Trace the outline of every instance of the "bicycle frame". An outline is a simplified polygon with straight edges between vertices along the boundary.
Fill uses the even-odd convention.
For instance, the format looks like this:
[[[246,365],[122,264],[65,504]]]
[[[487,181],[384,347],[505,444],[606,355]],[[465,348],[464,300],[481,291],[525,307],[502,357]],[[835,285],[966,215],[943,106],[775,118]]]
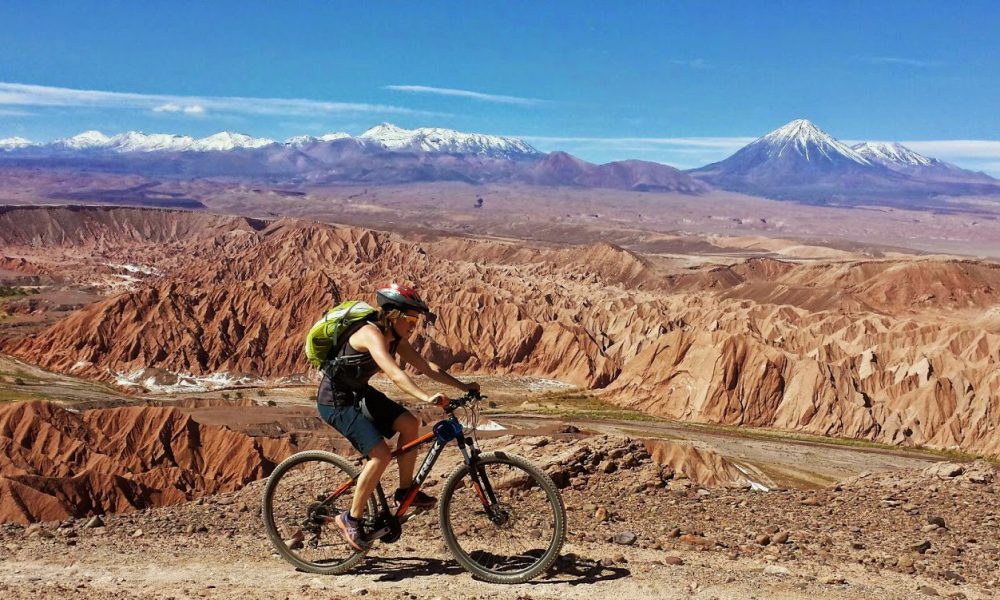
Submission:
[[[494,509],[497,505],[497,500],[486,474],[476,465],[480,452],[473,439],[465,436],[463,426],[453,414],[448,418],[437,422],[430,431],[391,453],[390,458],[394,459],[413,451],[433,440],[434,442],[417,471],[408,492],[393,515],[380,482],[376,487],[375,492],[380,509],[378,514],[372,516],[379,527],[367,536],[370,541],[378,539],[389,542],[396,541],[401,533],[401,526],[407,519],[407,512],[430,472],[445,447],[454,440],[462,452],[465,462],[469,467],[473,486],[483,505],[484,510],[491,520],[497,520]],[[343,483],[321,502],[326,505],[352,489],[356,482],[356,478]]]

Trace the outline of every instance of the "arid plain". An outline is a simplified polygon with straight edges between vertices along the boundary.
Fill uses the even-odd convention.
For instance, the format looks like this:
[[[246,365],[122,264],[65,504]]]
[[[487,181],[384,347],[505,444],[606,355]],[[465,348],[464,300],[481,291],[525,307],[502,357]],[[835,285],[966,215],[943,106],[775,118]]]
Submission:
[[[1000,200],[942,198],[937,209],[816,206],[717,192],[695,196],[605,190],[441,183],[401,186],[276,188],[215,180],[152,180],[134,176],[9,169],[0,174],[0,315],[0,440],[6,448],[0,479],[5,594],[27,598],[44,588],[48,597],[269,597],[275,595],[401,597],[581,597],[623,590],[634,597],[915,597],[923,594],[987,599],[997,593],[998,479],[994,465],[1000,446]],[[477,378],[495,403],[488,417],[507,429],[489,433],[483,446],[510,447],[544,465],[563,487],[571,518],[570,543],[552,575],[536,584],[501,589],[473,581],[449,561],[429,514],[397,545],[378,547],[368,565],[348,577],[318,578],[297,573],[270,552],[256,513],[263,476],[294,449],[325,447],[349,451],[313,414],[314,381],[300,352],[304,331],[331,302],[331,281],[348,297],[367,297],[372,287],[397,278],[418,282],[440,315],[438,326],[420,331],[420,348],[453,371]],[[205,207],[191,211],[155,208],[181,200]],[[103,527],[85,526],[94,514],[105,514]],[[401,569],[415,577],[393,581]]]

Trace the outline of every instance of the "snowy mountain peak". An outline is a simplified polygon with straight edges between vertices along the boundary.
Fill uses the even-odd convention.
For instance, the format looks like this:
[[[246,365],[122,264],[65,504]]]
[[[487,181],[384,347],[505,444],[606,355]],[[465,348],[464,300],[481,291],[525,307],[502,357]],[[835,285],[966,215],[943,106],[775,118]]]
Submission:
[[[226,151],[238,149],[253,149],[275,144],[275,141],[267,138],[254,138],[246,134],[224,131],[194,141],[190,146],[189,150],[200,151]]]
[[[542,154],[524,141],[514,138],[465,133],[439,128],[404,129],[389,123],[381,123],[355,138],[344,132],[330,132],[318,137],[303,135],[289,138],[281,145],[298,148],[319,142],[329,142],[345,139],[356,139],[372,151],[460,154],[476,155],[504,159],[532,158]],[[75,136],[38,146],[43,149],[57,150],[61,152],[72,151],[128,153],[169,152],[224,152],[238,150],[263,148],[279,143],[269,138],[257,138],[241,133],[225,131],[197,139],[187,135],[165,134],[149,134],[139,131],[129,131],[110,137],[96,131],[86,131]],[[16,151],[33,144],[11,138],[0,143],[0,150]]]
[[[383,123],[359,135],[359,139],[378,145],[387,150],[393,151],[472,154],[488,156],[496,158],[511,158],[540,155],[537,150],[522,140],[506,137],[464,133],[453,130],[440,128],[422,128],[407,130],[388,123]]]
[[[77,150],[103,147],[109,144],[110,138],[99,131],[93,130],[88,130],[69,138],[58,140],[54,144],[65,148]]]
[[[300,146],[317,141],[318,138],[308,135],[297,135],[289,138],[285,140],[284,144],[290,146]]]
[[[387,122],[383,122],[367,130],[358,137],[367,139],[379,137],[384,135],[401,134],[409,133],[407,132],[409,131]]]
[[[331,132],[318,137],[319,141],[334,141],[340,139],[344,139],[352,137],[348,134],[343,132]]]
[[[833,161],[844,159],[863,165],[871,165],[870,161],[828,134],[806,119],[796,119],[758,139],[751,146],[766,146],[768,156],[775,158],[791,153],[795,153],[803,157],[806,161],[819,160]]]
[[[891,142],[863,142],[850,147],[856,152],[872,162],[888,165],[918,166],[931,166],[938,162],[913,151],[899,143]]]
[[[193,137],[170,134],[147,134],[137,131],[129,131],[115,136],[109,139],[108,147],[117,152],[146,152],[169,151],[183,151],[189,149],[194,142]]]
[[[783,126],[769,133],[766,137],[776,136],[777,137],[800,137],[805,136],[810,137],[830,137],[808,119],[795,119]]]
[[[302,146],[310,143],[319,142],[326,142],[349,138],[351,137],[349,134],[341,132],[331,132],[317,137],[309,135],[304,135],[294,136],[285,140],[284,144],[291,146]]]
[[[382,123],[369,129],[360,135],[358,139],[370,141],[377,143],[389,149],[395,150],[404,148],[410,143],[412,135],[414,131],[405,130],[390,123]]]
[[[15,137],[0,139],[0,150],[13,150],[27,147],[33,145],[31,141],[22,137],[15,136]]]

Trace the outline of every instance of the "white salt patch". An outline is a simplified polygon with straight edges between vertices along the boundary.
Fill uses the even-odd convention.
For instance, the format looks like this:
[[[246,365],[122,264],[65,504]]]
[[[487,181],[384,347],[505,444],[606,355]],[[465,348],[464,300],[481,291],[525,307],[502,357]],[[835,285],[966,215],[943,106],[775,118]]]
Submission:
[[[118,269],[122,269],[130,273],[139,273],[145,275],[160,275],[159,271],[153,267],[141,265],[127,264],[103,263],[106,265]]]
[[[189,373],[176,373],[158,370],[151,372],[146,369],[140,369],[125,373],[115,373],[115,383],[120,386],[127,387],[142,387],[151,392],[165,393],[204,392],[218,389],[245,386],[259,386],[265,383],[265,379],[244,375],[238,375],[222,372],[201,376],[196,376]]]
[[[530,391],[547,391],[565,389],[574,387],[573,385],[550,379],[534,379],[528,384],[527,389]]]
[[[763,484],[753,479],[749,470],[738,464],[734,463],[736,467],[747,479],[750,484],[752,491],[759,491],[766,492],[770,491],[770,488]]]
[[[490,420],[484,423],[480,423],[476,428],[477,430],[482,431],[494,431],[505,430],[507,428],[492,420]]]

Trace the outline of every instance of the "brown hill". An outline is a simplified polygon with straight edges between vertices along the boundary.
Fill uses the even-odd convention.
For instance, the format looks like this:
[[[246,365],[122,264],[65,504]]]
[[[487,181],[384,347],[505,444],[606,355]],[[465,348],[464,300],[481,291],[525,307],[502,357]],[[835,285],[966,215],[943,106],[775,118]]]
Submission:
[[[7,245],[61,246],[70,245],[101,245],[127,243],[160,243],[188,240],[195,237],[208,237],[234,230],[251,231],[262,227],[263,223],[258,220],[166,209],[151,209],[139,210],[121,207],[98,207],[64,206],[56,207],[0,206],[0,243]]]
[[[643,257],[608,244],[560,249],[484,240],[430,239],[417,243],[390,234],[285,219],[235,234],[196,233],[162,276],[143,281],[133,289],[92,304],[37,335],[6,342],[3,349],[35,364],[103,379],[149,367],[200,374],[224,372],[279,376],[308,371],[300,346],[305,330],[330,303],[328,285],[335,280],[346,297],[369,298],[373,287],[392,280],[418,281],[440,317],[437,327],[422,329],[417,342],[433,358],[455,370],[542,375],[593,388],[604,388],[610,401],[672,418],[737,425],[772,427],[886,443],[960,449],[988,454],[1000,453],[1000,380],[996,375],[1000,354],[1000,269],[992,263],[935,259],[795,263],[766,259],[669,271]]]
[[[293,449],[284,441],[259,440],[219,427],[202,426],[174,408],[140,407],[89,410],[78,414],[44,401],[13,404],[0,409],[0,522],[25,523],[123,511],[178,503],[203,495],[236,490],[251,481],[262,478]]]

